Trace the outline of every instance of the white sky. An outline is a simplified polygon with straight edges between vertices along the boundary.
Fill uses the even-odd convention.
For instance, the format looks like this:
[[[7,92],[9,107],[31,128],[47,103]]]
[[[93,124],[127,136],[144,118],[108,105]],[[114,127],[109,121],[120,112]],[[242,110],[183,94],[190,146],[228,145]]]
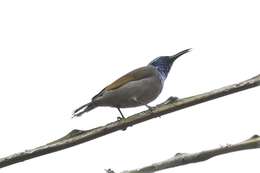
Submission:
[[[77,119],[70,119],[72,110],[87,102],[105,86],[127,72],[148,63],[159,55],[171,55],[189,47],[194,50],[176,61],[166,82],[163,92],[151,105],[156,105],[171,96],[185,97],[214,89],[255,76],[260,73],[259,67],[260,61],[260,26],[259,19],[260,13],[258,1],[208,1],[204,0],[190,1],[166,1],[138,0],[124,1],[115,0],[77,1],[54,0],[36,1],[23,1],[1,0],[0,5],[0,122],[0,157],[42,145],[64,135],[73,129],[88,129],[114,121],[119,114],[115,108],[99,108]],[[97,173],[109,168],[119,171],[136,168],[168,158],[179,152],[195,152],[241,141],[255,134],[260,134],[259,115],[260,88],[255,88],[173,113],[164,116],[106,136],[65,150],[40,157],[2,169],[0,173],[28,172],[26,173],[43,172],[84,173],[88,172]],[[209,161],[167,170],[161,173],[176,172],[180,173],[201,172],[259,172],[260,150],[252,150],[216,157]],[[121,110],[128,116],[146,109],[145,107]]]

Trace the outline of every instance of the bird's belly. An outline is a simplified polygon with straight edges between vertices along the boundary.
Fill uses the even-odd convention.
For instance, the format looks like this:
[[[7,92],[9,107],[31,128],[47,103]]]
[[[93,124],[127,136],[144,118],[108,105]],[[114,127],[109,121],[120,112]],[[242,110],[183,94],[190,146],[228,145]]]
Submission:
[[[136,81],[132,81],[125,85],[121,87],[114,90],[105,92],[98,101],[97,104],[101,106],[107,106],[124,108],[131,107],[135,107],[147,104],[157,98],[161,91],[163,86],[159,78],[155,77],[145,79]]]

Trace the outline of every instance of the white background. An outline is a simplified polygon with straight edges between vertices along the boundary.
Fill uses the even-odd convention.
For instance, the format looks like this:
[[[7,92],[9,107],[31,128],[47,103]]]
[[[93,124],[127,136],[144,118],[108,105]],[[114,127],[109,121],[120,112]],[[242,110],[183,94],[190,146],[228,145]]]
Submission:
[[[260,42],[259,6],[258,1],[209,1],[205,0],[189,1],[142,1],[138,0],[124,1],[117,0],[103,1],[60,1],[56,0],[34,1],[23,1],[1,0],[0,5],[0,135],[0,157],[42,145],[64,135],[73,129],[88,129],[114,121],[119,114],[115,108],[98,108],[78,119],[71,119],[71,111],[87,102],[105,86],[127,72],[148,63],[159,55],[171,55],[187,48],[193,48],[193,51],[180,58],[174,64],[161,95],[149,105],[156,105],[171,96],[185,97],[201,93],[243,80],[259,74],[260,54],[259,48]],[[179,152],[194,152],[244,140],[255,134],[260,134],[259,115],[260,88],[255,88],[182,110],[135,126],[74,147],[1,169],[1,173],[33,172],[93,173],[104,172],[104,169],[111,168],[118,172],[139,167],[168,158]],[[175,171],[179,173],[198,172],[259,172],[260,150],[251,150],[220,156],[204,162],[162,171],[166,173]],[[128,116],[146,109],[145,107],[122,110]]]

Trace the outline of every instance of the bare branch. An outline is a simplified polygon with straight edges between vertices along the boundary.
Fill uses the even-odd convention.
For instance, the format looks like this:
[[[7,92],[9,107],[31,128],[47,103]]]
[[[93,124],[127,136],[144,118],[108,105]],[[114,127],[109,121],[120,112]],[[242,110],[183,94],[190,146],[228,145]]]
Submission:
[[[251,149],[255,149],[260,148],[260,137],[257,135],[255,135],[250,138],[249,139],[239,143],[218,148],[215,149],[207,150],[195,153],[178,153],[173,157],[169,159],[143,167],[144,168],[120,172],[123,173],[154,173],[154,172],[179,166],[208,160],[209,159],[216,156],[233,152]],[[110,169],[105,171],[110,171],[110,173],[114,173],[114,171]]]
[[[43,155],[58,151],[89,141],[116,131],[125,129],[128,127],[166,114],[172,112],[195,105],[204,102],[244,90],[255,87],[260,85],[260,74],[245,81],[208,92],[190,97],[185,98],[174,101],[170,98],[163,103],[158,105],[154,108],[152,113],[148,111],[141,112],[124,119],[107,124],[107,125],[84,131],[80,130],[73,130],[65,136],[59,139],[42,146],[22,152],[13,154],[3,158],[0,158],[0,168],[4,167],[23,161]]]

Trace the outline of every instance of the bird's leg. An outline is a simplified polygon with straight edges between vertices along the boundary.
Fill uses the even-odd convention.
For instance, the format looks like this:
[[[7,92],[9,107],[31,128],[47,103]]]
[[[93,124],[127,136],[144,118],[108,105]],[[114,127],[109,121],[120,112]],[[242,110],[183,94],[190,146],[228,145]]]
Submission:
[[[149,110],[150,110],[152,114],[153,112],[153,108],[147,104],[142,103],[141,101],[137,100],[137,98],[133,98],[133,102],[134,101],[139,104],[146,106],[148,109]]]
[[[153,108],[147,104],[144,105],[148,108],[148,111],[149,109],[152,113],[153,109]]]
[[[122,112],[118,106],[117,108],[120,113],[121,117],[117,117],[118,120],[125,119],[125,118]]]
[[[122,112],[118,106],[117,108],[121,115],[121,117],[117,117],[118,122],[119,121],[123,119],[125,119],[125,118]],[[122,129],[124,131],[128,128],[126,127]]]

